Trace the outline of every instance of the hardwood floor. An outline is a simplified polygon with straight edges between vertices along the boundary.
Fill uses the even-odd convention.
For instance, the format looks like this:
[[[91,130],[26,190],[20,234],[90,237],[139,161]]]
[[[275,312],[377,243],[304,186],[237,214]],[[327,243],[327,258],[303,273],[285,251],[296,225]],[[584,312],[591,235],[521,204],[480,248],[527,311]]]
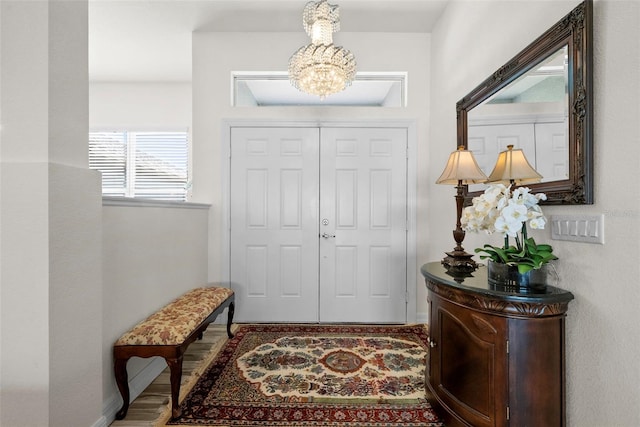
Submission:
[[[170,395],[170,377],[169,370],[167,367],[130,405],[127,415],[124,420],[115,420],[110,426],[117,427],[150,427],[157,426],[156,422],[165,412],[168,416]],[[219,347],[227,338],[225,325],[217,324],[211,324],[208,329],[204,332],[202,340],[196,341],[189,346],[184,356],[181,395],[182,399],[185,384],[191,380],[194,372],[199,373],[206,367],[203,359],[210,359],[213,347]]]

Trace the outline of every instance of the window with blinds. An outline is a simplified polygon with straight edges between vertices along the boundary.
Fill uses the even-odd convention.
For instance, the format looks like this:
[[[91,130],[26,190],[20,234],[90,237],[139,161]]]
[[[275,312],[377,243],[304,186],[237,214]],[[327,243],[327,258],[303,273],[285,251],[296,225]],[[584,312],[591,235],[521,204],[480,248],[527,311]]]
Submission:
[[[114,131],[110,132],[89,132],[89,167],[102,172],[102,187],[104,196],[118,196],[175,201],[186,201],[189,182],[189,144],[187,132],[138,132]]]

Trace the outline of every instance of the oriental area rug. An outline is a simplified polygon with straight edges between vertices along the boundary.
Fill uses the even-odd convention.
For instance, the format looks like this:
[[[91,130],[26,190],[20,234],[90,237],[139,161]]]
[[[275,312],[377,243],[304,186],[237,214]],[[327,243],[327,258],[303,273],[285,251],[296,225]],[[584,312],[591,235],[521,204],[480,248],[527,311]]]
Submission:
[[[377,427],[386,426],[429,427],[442,426],[433,410],[425,398],[424,377],[427,349],[427,332],[424,326],[306,325],[240,325],[235,332],[235,336],[224,344],[181,403],[182,414],[179,418],[167,421],[167,425],[246,426],[308,427],[313,426],[356,427]]]

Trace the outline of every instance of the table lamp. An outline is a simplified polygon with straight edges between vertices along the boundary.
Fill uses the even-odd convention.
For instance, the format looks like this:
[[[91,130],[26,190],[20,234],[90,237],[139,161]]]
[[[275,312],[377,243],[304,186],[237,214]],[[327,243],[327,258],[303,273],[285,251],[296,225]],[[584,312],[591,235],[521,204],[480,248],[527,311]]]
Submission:
[[[513,149],[513,145],[508,145],[506,150],[500,152],[493,170],[489,176],[486,182],[500,182],[506,185],[524,185],[538,182],[543,178],[530,164],[526,158],[522,149]]]
[[[456,185],[456,196],[455,194],[457,216],[456,227],[453,234],[456,245],[453,251],[445,253],[447,256],[441,261],[447,270],[454,272],[466,273],[474,271],[477,267],[476,263],[472,258],[473,255],[466,252],[461,245],[465,236],[465,232],[461,226],[461,218],[464,199],[463,191],[464,185],[487,182],[487,177],[480,169],[471,151],[467,150],[461,145],[457,150],[451,153],[446,166],[443,172],[436,182],[438,184]]]

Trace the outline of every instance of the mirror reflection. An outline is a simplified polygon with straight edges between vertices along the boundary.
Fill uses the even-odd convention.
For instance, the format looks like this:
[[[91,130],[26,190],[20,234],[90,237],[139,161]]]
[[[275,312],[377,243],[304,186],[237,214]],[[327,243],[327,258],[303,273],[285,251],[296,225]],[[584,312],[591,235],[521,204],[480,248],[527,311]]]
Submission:
[[[468,149],[472,150],[481,169],[488,175],[491,171],[500,152],[505,150],[509,144],[522,149],[530,163],[543,177],[542,182],[562,181],[569,179],[569,160],[568,61],[568,45],[565,45],[535,65],[527,72],[488,98],[483,102],[468,111]],[[479,191],[484,190],[485,184],[469,185],[469,191]]]

